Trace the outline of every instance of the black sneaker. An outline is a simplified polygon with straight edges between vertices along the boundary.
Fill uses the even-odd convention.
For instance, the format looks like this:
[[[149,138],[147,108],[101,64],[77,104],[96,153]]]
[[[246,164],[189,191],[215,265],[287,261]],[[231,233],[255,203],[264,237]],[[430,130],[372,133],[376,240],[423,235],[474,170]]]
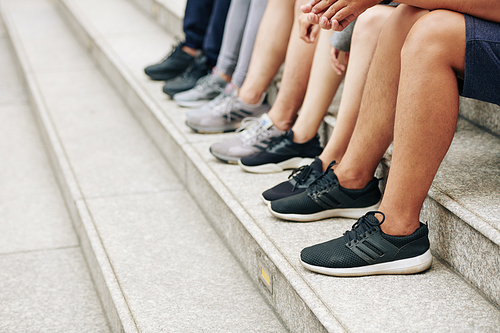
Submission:
[[[321,155],[322,149],[319,142],[319,138],[317,135],[306,143],[300,144],[293,142],[293,131],[291,130],[282,136],[273,139],[265,150],[252,155],[247,156],[240,159],[239,164],[244,171],[255,173],[264,173],[279,172],[288,169],[296,169],[301,166],[313,163],[315,156]]]
[[[192,89],[200,78],[206,76],[210,70],[208,66],[208,61],[206,56],[202,55],[195,58],[194,62],[189,66],[183,74],[171,80],[166,82],[163,88],[163,92],[171,97],[178,93],[186,91]]]
[[[379,179],[373,178],[364,189],[358,190],[352,190],[341,187],[336,176],[330,167],[323,174],[311,183],[307,190],[299,194],[273,201],[269,204],[269,209],[272,215],[285,220],[302,222],[313,221],[333,217],[358,218],[369,211],[378,209],[381,193],[378,186]]]
[[[346,231],[343,236],[324,243],[319,244],[303,249],[300,255],[300,261],[303,266],[310,270],[318,273],[336,276],[360,276],[382,274],[412,274],[421,272],[426,270],[431,266],[432,258],[428,236],[428,229],[427,225],[420,223],[420,227],[412,234],[408,236],[393,236],[385,234],[380,227],[385,219],[381,222],[375,217],[375,213],[384,214],[380,212],[369,212],[355,223],[350,231]]]
[[[165,57],[160,63],[146,67],[144,71],[151,79],[161,81],[167,81],[173,79],[181,74],[194,62],[195,58],[182,50],[183,43],[181,41],[178,45],[174,46],[170,54]]]
[[[278,184],[262,193],[261,198],[266,205],[272,201],[284,198],[304,192],[314,180],[322,175],[322,162],[317,156],[310,165],[305,165],[295,170],[289,175],[288,180]]]

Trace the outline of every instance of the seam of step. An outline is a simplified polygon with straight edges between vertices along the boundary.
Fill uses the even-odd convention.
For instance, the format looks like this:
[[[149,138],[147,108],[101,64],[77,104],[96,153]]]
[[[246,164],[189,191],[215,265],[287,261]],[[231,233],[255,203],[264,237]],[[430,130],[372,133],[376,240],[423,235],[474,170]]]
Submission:
[[[58,7],[65,18],[65,22],[69,24],[96,61],[103,60],[111,62],[108,67],[98,63],[109,79],[118,78],[122,82],[113,82],[119,93],[134,112],[134,115],[152,136],[153,140],[177,173],[179,177],[223,240],[226,244],[230,244],[243,234],[246,239],[242,241],[257,249],[250,254],[255,258],[242,258],[245,254],[237,253],[234,246],[228,246],[248,272],[263,294],[285,323],[293,331],[312,332],[325,331],[346,331],[341,323],[301,277],[250,216],[194,149],[178,131],[172,121],[162,113],[160,108],[135,81],[126,70],[122,70],[121,61],[115,56],[84,15],[80,14],[77,9],[65,0],[56,0]],[[204,207],[197,188],[193,188],[195,182],[188,182],[192,177],[208,183],[210,191],[214,193],[226,207],[226,211],[232,216],[232,227],[240,228],[235,238],[227,237],[224,229],[214,223],[215,215],[207,214],[211,207]],[[286,314],[280,310],[286,303],[277,304],[261,281],[256,279],[255,269],[245,263],[263,260],[276,279],[275,283],[286,283],[288,297],[283,298],[282,302],[290,302],[290,297],[295,300],[295,306],[288,306],[296,312],[287,318]],[[118,76],[109,73],[106,68],[113,68]],[[177,150],[176,156],[172,159],[172,152]],[[303,300],[307,300],[307,312]],[[184,161],[179,164],[179,157]],[[173,159],[177,164],[172,164]],[[142,115],[140,109],[144,110]]]
[[[19,38],[15,27],[5,9],[1,8],[0,12],[6,28],[10,42],[16,56],[18,69],[26,85],[35,119],[39,128],[53,169],[58,183],[75,228],[93,280],[108,321],[113,332],[137,332],[138,330],[119,285],[85,202],[73,171],[39,89],[38,84],[32,73],[31,67]]]
[[[103,40],[99,38],[99,34],[95,32],[89,23],[85,22],[85,27],[75,27],[79,35],[90,34],[85,36],[84,40],[88,40],[87,45],[94,43],[97,48],[108,57],[112,59],[111,62],[114,67],[114,71],[118,72],[120,79],[119,85],[115,82],[115,85],[120,87],[128,84],[133,92],[139,95],[139,99],[142,99],[141,103],[147,106],[146,112],[151,112],[156,119],[152,119],[169,132],[167,135],[175,136],[188,158],[192,156],[186,153],[193,149],[186,143],[184,138],[178,131],[173,124],[169,123],[168,118],[164,116],[155,102],[150,101],[143,89],[135,83],[135,79],[130,76],[127,71],[122,69],[121,63]],[[495,244],[499,245],[498,235],[498,231],[486,222],[460,205],[451,198],[440,191],[437,187],[433,186],[429,194],[429,198],[436,201],[444,208],[452,213],[466,224],[470,225],[475,231],[477,231]],[[242,208],[240,204],[229,193],[223,184],[218,184],[226,189],[225,193],[228,194],[232,201],[228,201],[228,197],[221,195],[221,190],[217,191],[219,196],[223,197],[225,203],[233,213]],[[210,180],[218,178],[213,173],[207,165],[201,166],[198,162],[195,166],[211,185],[215,188]],[[459,274],[466,277],[474,285],[479,288],[478,283],[474,281],[473,277],[469,276],[458,270]],[[325,126],[330,127],[336,118],[329,116],[325,121]],[[159,147],[166,155],[164,147],[161,147],[162,143],[160,139],[155,138]],[[189,162],[201,160],[197,153],[194,153],[197,158],[186,161]],[[122,96],[127,99],[127,93],[121,92]],[[242,224],[245,224],[240,216],[236,214]],[[91,52],[95,52],[94,47],[89,45]],[[111,80],[117,77],[109,74]],[[97,55],[94,55],[96,59],[103,59]],[[131,100],[126,100],[130,104],[134,105]],[[170,131],[171,128],[175,128],[175,133]],[[248,214],[244,217],[251,219]],[[106,71],[105,66],[100,66]],[[78,20],[71,20],[72,23]],[[472,224],[467,222],[472,220]],[[87,32],[80,31],[85,29]],[[383,163],[387,166],[389,163]],[[238,207],[234,208],[233,204]],[[132,105],[131,109],[135,109]],[[139,114],[137,118],[141,118]],[[106,61],[111,61],[107,58]],[[80,19],[86,19],[85,17]]]

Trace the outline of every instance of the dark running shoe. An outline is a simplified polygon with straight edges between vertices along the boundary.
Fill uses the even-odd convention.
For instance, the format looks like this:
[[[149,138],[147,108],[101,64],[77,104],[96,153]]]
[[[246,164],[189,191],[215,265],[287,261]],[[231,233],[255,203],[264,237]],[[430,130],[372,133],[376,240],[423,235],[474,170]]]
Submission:
[[[240,167],[247,172],[258,173],[265,173],[280,172],[287,169],[296,169],[304,165],[307,165],[313,162],[315,157],[321,154],[322,150],[319,142],[319,138],[317,135],[306,143],[300,144],[293,142],[293,131],[291,130],[282,136],[274,138],[266,149],[258,153],[241,158],[239,162]]]
[[[378,209],[381,193],[378,186],[378,178],[373,178],[364,189],[356,190],[352,190],[341,187],[336,176],[330,167],[322,175],[312,182],[312,184],[302,193],[278,200],[272,201],[268,207],[272,215],[285,220],[301,222],[313,221],[333,217],[358,218],[370,211]]]
[[[305,191],[313,181],[321,175],[323,171],[322,168],[322,162],[317,156],[310,165],[305,165],[295,170],[289,175],[288,180],[278,184],[262,193],[261,198],[266,205],[272,201],[299,194]]]
[[[300,255],[300,261],[303,266],[312,271],[323,274],[337,276],[361,276],[381,274],[412,274],[421,272],[426,270],[431,266],[432,258],[428,236],[428,229],[427,225],[420,223],[420,227],[412,234],[408,236],[392,236],[384,233],[380,227],[385,219],[381,222],[375,217],[375,213],[384,214],[380,212],[369,212],[355,223],[350,231],[346,231],[343,236],[324,243],[319,244],[303,249]]]
[[[195,57],[192,56],[181,50],[184,44],[181,41],[178,45],[174,46],[170,54],[165,57],[160,63],[146,67],[144,71],[151,79],[161,81],[167,81],[172,79],[178,76],[184,72],[194,61]]]
[[[166,82],[163,88],[163,92],[171,97],[178,93],[186,91],[192,89],[196,84],[200,78],[205,76],[209,73],[210,69],[209,69],[206,56],[201,55],[201,56],[196,57],[194,62],[188,67],[184,73],[171,80]]]

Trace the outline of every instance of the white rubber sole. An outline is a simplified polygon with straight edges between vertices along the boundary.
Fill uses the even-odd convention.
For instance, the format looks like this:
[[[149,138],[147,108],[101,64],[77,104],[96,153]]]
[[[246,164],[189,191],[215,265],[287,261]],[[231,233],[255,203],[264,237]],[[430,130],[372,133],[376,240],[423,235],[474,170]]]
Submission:
[[[262,194],[261,195],[261,199],[266,206],[269,206],[271,201],[266,200]]]
[[[221,154],[219,154],[210,150],[210,152],[213,156],[222,161],[229,164],[238,164],[238,162],[240,158],[238,157],[229,156]]]
[[[240,128],[240,123],[235,123],[228,126],[218,127],[213,127],[199,128],[195,125],[190,124],[187,120],[185,124],[195,132],[201,134],[217,134],[229,132],[234,132],[239,126]]]
[[[364,215],[370,211],[374,211],[378,210],[380,203],[378,203],[372,206],[360,208],[343,208],[327,210],[312,214],[284,214],[273,211],[271,205],[268,205],[268,209],[272,215],[281,219],[286,220],[298,222],[307,222],[320,220],[328,218],[337,217],[341,217],[348,218],[357,219]]]
[[[175,100],[176,104],[182,107],[191,108],[197,108],[202,106],[209,102],[211,100],[207,100],[189,101],[180,101],[175,99],[175,95],[174,98],[174,102]]]
[[[315,160],[312,158],[303,158],[297,157],[278,163],[271,163],[262,165],[254,166],[249,166],[243,165],[240,160],[238,163],[243,170],[252,173],[274,173],[283,171],[287,169],[296,169],[302,166],[311,164]]]
[[[389,262],[351,268],[329,268],[311,265],[302,261],[299,254],[299,261],[305,268],[318,273],[334,276],[365,276],[370,275],[393,274],[413,274],[425,271],[432,265],[432,255],[429,248],[423,255],[412,258],[405,259]]]

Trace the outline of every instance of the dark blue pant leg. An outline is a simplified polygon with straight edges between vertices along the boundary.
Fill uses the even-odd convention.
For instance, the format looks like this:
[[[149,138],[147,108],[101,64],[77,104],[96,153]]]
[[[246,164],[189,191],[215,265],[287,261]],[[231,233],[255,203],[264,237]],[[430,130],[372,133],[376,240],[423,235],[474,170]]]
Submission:
[[[211,15],[215,0],[188,0],[186,5],[183,28],[186,38],[185,45],[192,48],[199,50],[203,49],[203,44],[207,31]]]
[[[203,44],[203,48],[204,52],[208,59],[210,66],[215,66],[219,53],[221,47],[225,24],[227,15],[231,0],[215,0],[213,6],[212,13],[209,19],[207,30]]]

